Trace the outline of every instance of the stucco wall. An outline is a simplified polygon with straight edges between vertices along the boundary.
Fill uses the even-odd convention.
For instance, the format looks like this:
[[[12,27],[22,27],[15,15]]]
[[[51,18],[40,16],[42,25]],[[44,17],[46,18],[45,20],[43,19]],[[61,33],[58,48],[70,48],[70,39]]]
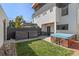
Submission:
[[[1,16],[0,18],[0,48],[3,44],[4,38],[3,26],[3,21],[1,20]]]
[[[56,19],[55,15],[56,17],[56,8],[55,4],[49,3],[45,5],[41,8],[39,8],[41,9],[34,13],[41,15],[39,16],[41,17],[34,17],[33,19],[33,23],[39,24],[38,25],[41,29],[42,24],[51,23],[51,22],[55,22],[55,17]],[[43,11],[44,13],[46,10],[47,14],[43,15]],[[53,11],[51,13],[50,10],[52,7]],[[46,9],[45,11],[43,10]],[[42,14],[41,12],[42,10]],[[47,8],[48,8],[48,9],[47,10]],[[37,16],[38,16],[38,15],[37,14]]]
[[[7,19],[8,19],[3,10],[0,4],[0,48],[3,44],[4,40],[4,29],[3,20],[5,19],[6,20],[5,31],[5,39],[7,39],[7,27],[8,23]]]
[[[68,24],[68,30],[58,30],[55,32],[66,33],[76,33],[77,32],[76,21],[76,15],[77,17],[76,11],[77,11],[76,7],[77,7],[75,3],[71,4],[69,4],[68,9],[68,15],[64,16],[61,16],[56,20],[60,20],[57,22],[57,26],[59,24]],[[61,9],[59,9],[60,11],[59,10],[60,16],[61,14]]]

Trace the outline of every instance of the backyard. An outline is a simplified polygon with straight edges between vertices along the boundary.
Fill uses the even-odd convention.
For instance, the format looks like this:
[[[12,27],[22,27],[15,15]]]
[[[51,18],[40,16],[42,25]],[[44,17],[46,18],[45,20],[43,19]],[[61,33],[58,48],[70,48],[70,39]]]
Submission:
[[[36,40],[29,41],[21,42],[16,43],[16,52],[18,56],[69,56],[73,54],[73,52],[74,51],[68,50],[59,46],[54,45],[46,41],[40,39],[36,39]]]

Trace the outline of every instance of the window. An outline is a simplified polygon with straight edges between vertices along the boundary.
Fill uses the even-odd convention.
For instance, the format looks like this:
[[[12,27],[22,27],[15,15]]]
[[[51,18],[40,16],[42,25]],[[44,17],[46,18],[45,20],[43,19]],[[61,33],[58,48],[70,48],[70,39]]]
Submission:
[[[63,24],[61,25],[57,25],[57,30],[68,30],[68,24]]]
[[[53,10],[53,8],[51,8],[50,11],[51,13]]]
[[[43,11],[43,15],[46,15],[47,14],[46,10],[44,13]]]
[[[61,12],[62,16],[68,15],[68,5],[64,6],[66,7],[61,8]]]

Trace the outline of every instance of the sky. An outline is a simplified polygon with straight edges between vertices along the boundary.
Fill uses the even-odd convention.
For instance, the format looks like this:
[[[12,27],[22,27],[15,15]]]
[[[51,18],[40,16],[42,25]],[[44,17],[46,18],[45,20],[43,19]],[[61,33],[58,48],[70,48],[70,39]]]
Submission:
[[[16,16],[23,16],[23,19],[27,21],[25,22],[29,22],[32,21],[32,16],[33,12],[34,12],[32,8],[32,4],[30,3],[4,3],[2,4],[1,4],[9,20],[13,20]]]

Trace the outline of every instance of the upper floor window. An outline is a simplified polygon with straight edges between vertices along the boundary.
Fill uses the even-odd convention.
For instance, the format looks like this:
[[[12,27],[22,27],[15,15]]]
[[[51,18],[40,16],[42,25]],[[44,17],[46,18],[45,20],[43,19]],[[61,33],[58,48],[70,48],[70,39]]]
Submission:
[[[44,13],[43,11],[43,15],[46,15],[47,14],[46,10]]]
[[[63,16],[68,15],[68,5],[64,6],[66,7],[61,8],[61,15]]]
[[[50,11],[51,13],[53,10],[53,8],[51,8]]]

